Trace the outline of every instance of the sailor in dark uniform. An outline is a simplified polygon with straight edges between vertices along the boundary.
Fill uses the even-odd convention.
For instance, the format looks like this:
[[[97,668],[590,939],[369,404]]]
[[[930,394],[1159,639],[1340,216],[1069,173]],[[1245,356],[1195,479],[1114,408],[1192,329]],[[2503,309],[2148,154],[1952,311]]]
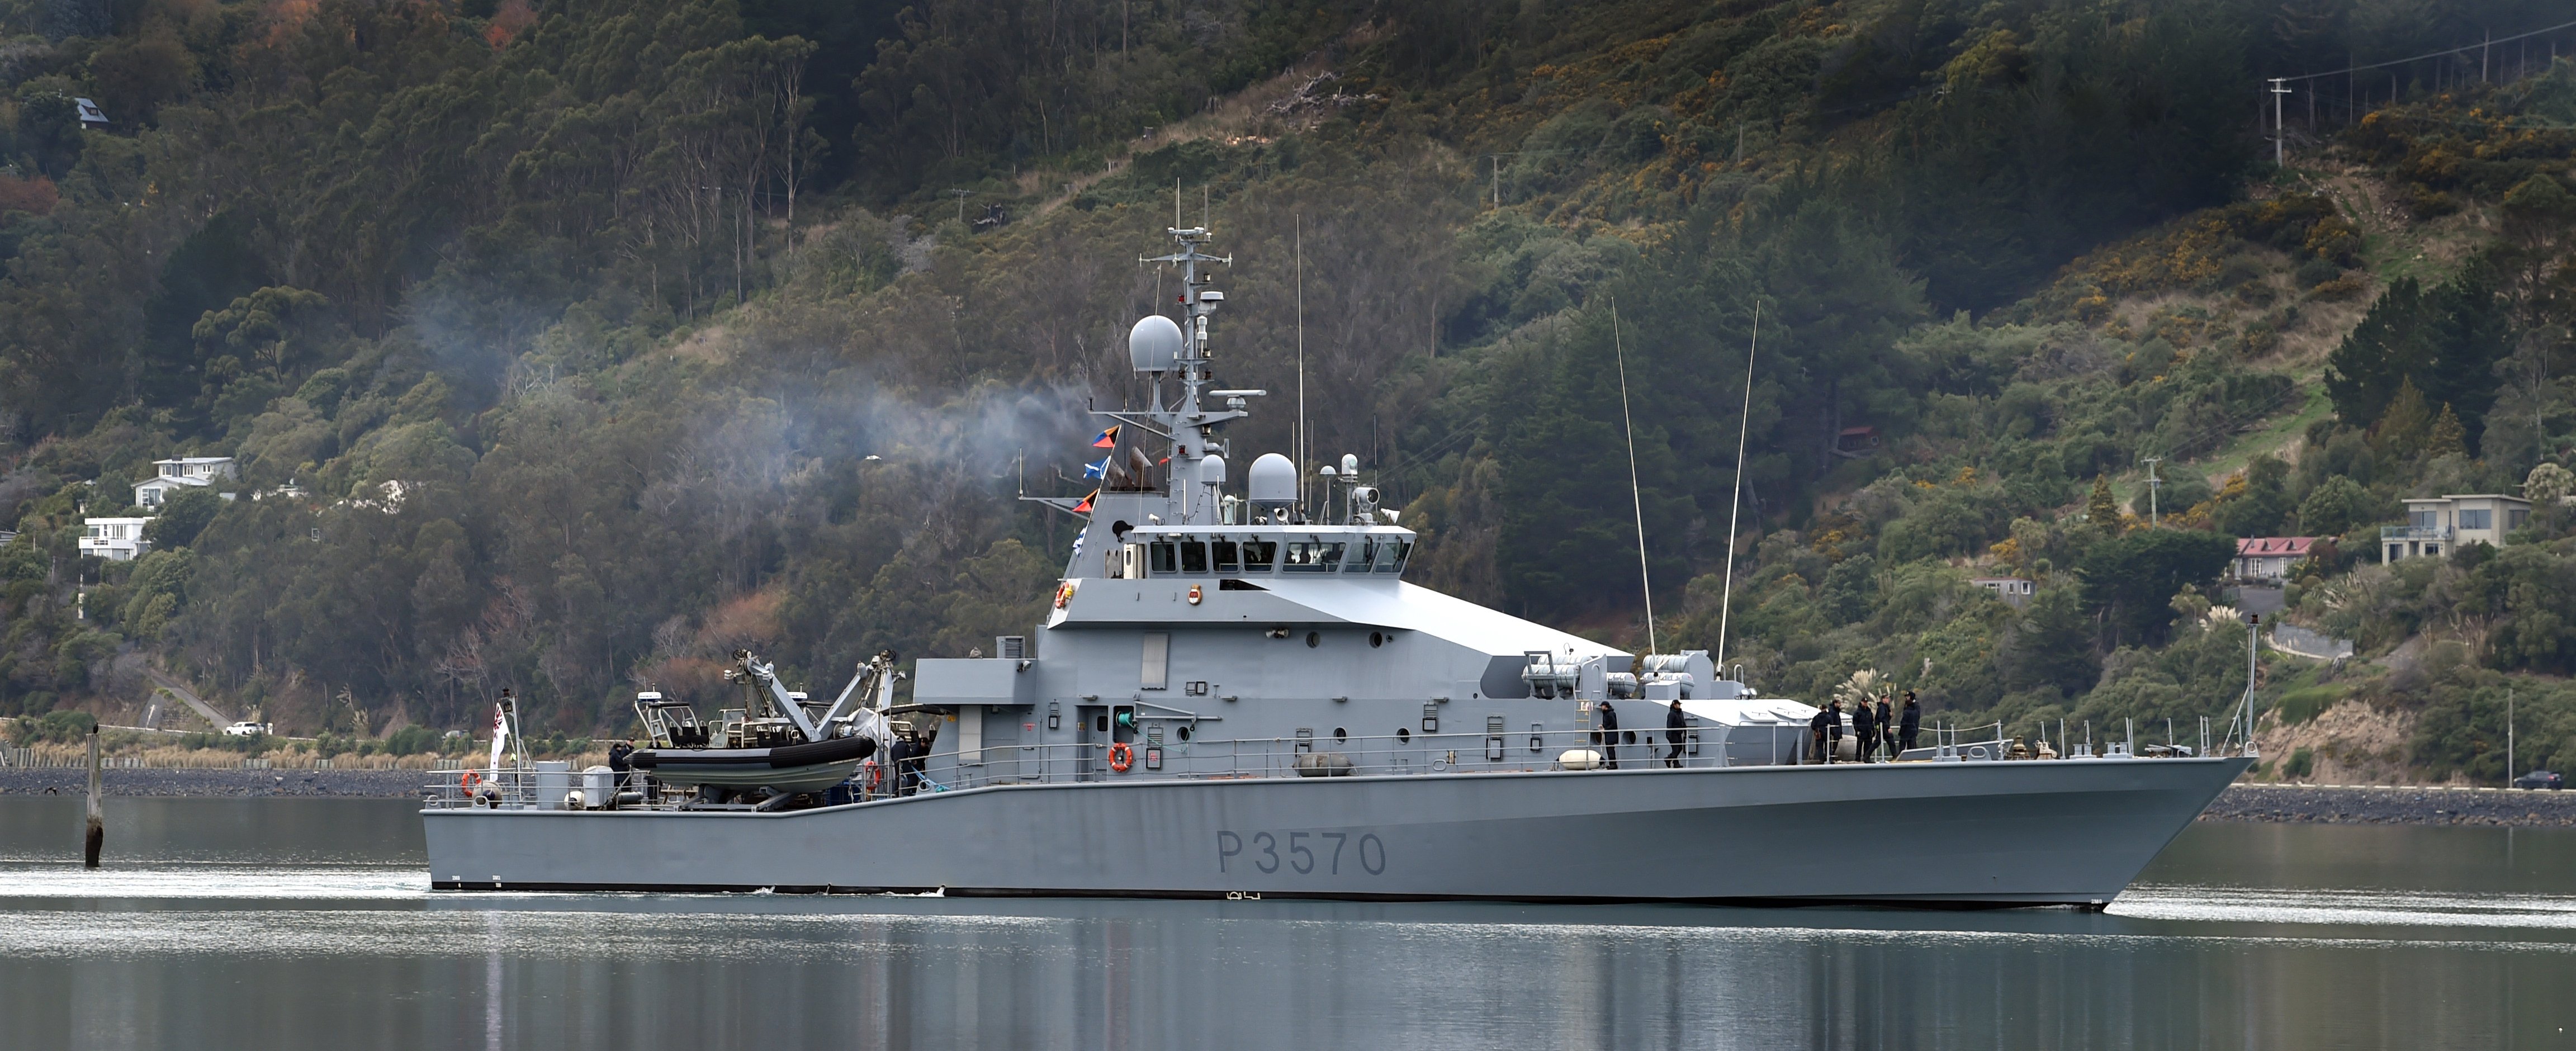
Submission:
[[[1669,768],[1678,768],[1682,766],[1681,758],[1684,748],[1688,718],[1679,700],[1675,699],[1671,703],[1667,714],[1665,736],[1668,746],[1668,752],[1664,764]]]
[[[1605,699],[1599,706],[1600,723],[1607,769],[1618,769],[1619,728],[1615,707]]]

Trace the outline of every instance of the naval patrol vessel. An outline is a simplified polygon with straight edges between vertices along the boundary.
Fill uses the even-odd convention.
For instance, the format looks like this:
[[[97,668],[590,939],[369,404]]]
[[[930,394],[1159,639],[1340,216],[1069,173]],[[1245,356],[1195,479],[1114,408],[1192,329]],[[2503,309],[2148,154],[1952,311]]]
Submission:
[[[619,769],[501,761],[430,792],[423,813],[433,886],[450,890],[751,890],[1031,895],[1891,903],[2102,906],[2252,762],[2250,755],[2149,758],[2127,751],[2021,760],[2001,738],[1941,741],[1890,763],[1812,763],[1806,745],[1814,706],[1757,692],[1700,651],[1638,656],[1404,581],[1417,539],[1347,457],[1317,469],[1321,501],[1301,492],[1301,465],[1275,452],[1255,458],[1236,487],[1222,428],[1266,392],[1216,384],[1208,323],[1225,298],[1212,284],[1209,229],[1174,227],[1175,251],[1145,261],[1179,268],[1181,295],[1131,329],[1131,362],[1153,391],[1145,410],[1104,412],[1098,492],[1046,500],[1084,523],[1040,625],[977,656],[917,660],[906,701],[892,655],[877,655],[828,706],[787,691],[758,656],[740,652],[729,673],[751,696],[713,719],[655,693],[637,699],[648,745]],[[1665,732],[1676,701],[1686,725]]]

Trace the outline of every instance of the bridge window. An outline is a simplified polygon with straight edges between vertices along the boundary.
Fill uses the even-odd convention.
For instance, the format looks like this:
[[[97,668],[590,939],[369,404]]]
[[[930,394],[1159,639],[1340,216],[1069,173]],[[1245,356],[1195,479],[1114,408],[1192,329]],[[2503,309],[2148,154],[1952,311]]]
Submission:
[[[1235,573],[1240,571],[1239,543],[1229,540],[1217,540],[1210,543],[1211,552],[1214,571],[1218,573]]]
[[[1327,573],[1335,571],[1342,559],[1345,544],[1340,542],[1290,542],[1287,546],[1287,556],[1283,569],[1289,572]]]
[[[1273,541],[1249,540],[1241,542],[1243,571],[1249,573],[1270,573],[1277,560],[1278,543]]]
[[[1378,573],[1400,574],[1408,558],[1412,542],[1396,538],[1389,538],[1375,543],[1376,550],[1372,560],[1374,571]]]
[[[1150,572],[1154,574],[1176,574],[1178,570],[1176,543],[1165,541],[1148,544]]]
[[[1208,562],[1206,546],[1203,542],[1193,540],[1179,543],[1180,570],[1183,575],[1205,575],[1208,571]]]

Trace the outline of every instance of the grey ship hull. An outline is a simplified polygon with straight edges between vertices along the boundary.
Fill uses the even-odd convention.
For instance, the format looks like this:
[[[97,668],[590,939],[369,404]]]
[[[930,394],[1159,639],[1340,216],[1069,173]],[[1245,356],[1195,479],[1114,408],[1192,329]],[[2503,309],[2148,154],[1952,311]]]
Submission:
[[[1957,906],[2100,905],[2112,899],[2251,762],[2247,759],[2104,759],[2046,761],[1126,782],[996,786],[786,813],[428,809],[423,813],[434,886],[454,890],[755,890],[1177,897],[1264,896],[1357,899],[1877,902]]]

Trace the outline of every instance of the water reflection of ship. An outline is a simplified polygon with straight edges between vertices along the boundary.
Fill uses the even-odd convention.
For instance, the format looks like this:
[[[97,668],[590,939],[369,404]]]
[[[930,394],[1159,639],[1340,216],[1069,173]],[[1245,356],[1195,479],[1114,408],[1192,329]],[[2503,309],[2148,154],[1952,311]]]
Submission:
[[[1763,695],[1698,651],[1637,656],[1403,581],[1416,541],[1349,455],[1318,470],[1322,498],[1308,498],[1295,460],[1265,453],[1234,489],[1222,429],[1266,391],[1217,387],[1208,321],[1225,297],[1212,287],[1206,228],[1174,229],[1177,251],[1148,261],[1181,269],[1180,318],[1147,316],[1130,333],[1131,362],[1149,391],[1143,411],[1104,411],[1102,488],[1083,497],[1034,497],[1083,523],[1038,631],[996,639],[993,656],[918,660],[910,704],[895,705],[892,658],[871,662],[829,706],[794,696],[751,654],[738,654],[734,675],[758,700],[702,726],[688,707],[656,696],[638,700],[651,740],[635,783],[573,802],[554,780],[495,771],[501,792],[482,807],[444,791],[424,809],[434,884],[447,888],[760,888],[1033,894],[2100,904],[2118,893],[2251,759],[2112,756],[2017,762],[1994,741],[1933,748],[1905,763],[1806,765],[1808,704]],[[1685,725],[1663,740],[1663,717],[1678,705]],[[1868,843],[1870,864],[1853,865],[1852,843]]]

